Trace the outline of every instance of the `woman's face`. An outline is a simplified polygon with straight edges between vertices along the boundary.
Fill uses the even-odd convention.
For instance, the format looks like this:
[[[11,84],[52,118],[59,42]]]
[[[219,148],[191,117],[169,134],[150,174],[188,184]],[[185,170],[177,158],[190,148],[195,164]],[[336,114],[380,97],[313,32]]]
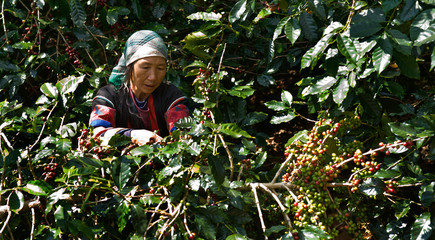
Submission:
[[[154,56],[152,57],[146,57],[138,60],[134,63],[133,68],[132,74],[130,80],[130,84],[132,91],[138,100],[141,101],[145,100],[161,83],[165,77],[166,73],[166,60],[162,57]]]

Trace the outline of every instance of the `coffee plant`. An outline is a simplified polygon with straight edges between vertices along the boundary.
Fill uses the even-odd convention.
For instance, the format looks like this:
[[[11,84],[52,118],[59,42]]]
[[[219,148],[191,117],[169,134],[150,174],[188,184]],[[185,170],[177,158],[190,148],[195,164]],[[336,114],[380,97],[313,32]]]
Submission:
[[[254,1],[102,0],[3,0],[1,5],[0,62],[0,239],[7,239],[367,239],[434,239],[435,125],[434,69],[435,65],[435,3],[431,0],[340,1],[292,0]],[[169,55],[166,79],[181,89],[190,100],[191,115],[176,124],[177,130],[157,143],[138,146],[125,136],[116,135],[109,139],[93,138],[93,129],[88,126],[92,99],[99,88],[105,85],[122,52],[126,40],[134,31],[148,29],[160,34],[167,43]]]

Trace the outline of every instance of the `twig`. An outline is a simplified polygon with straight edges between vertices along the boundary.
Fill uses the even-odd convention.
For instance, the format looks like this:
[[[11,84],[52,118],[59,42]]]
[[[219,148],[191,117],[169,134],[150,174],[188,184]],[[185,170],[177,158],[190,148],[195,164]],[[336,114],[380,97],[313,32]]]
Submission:
[[[46,118],[47,119],[43,124],[42,128],[39,135],[37,139],[33,144],[33,145],[30,146],[28,150],[28,153],[29,155],[32,150],[40,140],[43,134],[44,130],[51,115],[59,102],[60,101],[56,101],[53,107],[48,114]]]
[[[228,155],[228,157],[230,164],[230,174],[229,181],[231,182],[233,177],[234,169],[233,158],[231,152],[226,144],[226,142],[224,140],[222,135],[220,134],[218,134],[218,136],[220,139]]]
[[[298,198],[297,197],[293,192],[294,191],[290,191],[292,190],[285,185],[282,186],[290,193],[290,194],[295,201],[296,202],[298,202]]]
[[[268,193],[274,198],[281,210],[285,220],[290,230],[293,229],[290,219],[286,213],[286,209],[284,205],[283,205],[278,197],[275,192],[266,187],[262,184],[261,183],[257,185]]]
[[[387,146],[388,145],[385,145],[376,149],[372,150],[372,149],[362,154],[364,156],[372,154],[374,152],[380,151],[389,148],[393,148],[397,146],[400,146],[404,144],[404,142],[400,142],[398,143],[394,143]],[[349,162],[354,160],[354,157],[353,157],[346,159],[341,162],[336,166],[337,168]],[[425,137],[419,137],[421,138],[414,139],[411,141],[416,141],[421,140],[427,138]],[[397,164],[396,162],[395,164]]]
[[[250,184],[250,186],[254,195],[255,202],[257,207],[258,214],[260,219],[261,226],[263,231],[264,234],[266,230],[266,227],[263,218],[262,212],[259,201],[256,189],[257,185],[255,184]],[[265,239],[267,239],[267,236],[265,236]]]
[[[291,153],[284,162],[285,163],[282,163],[279,169],[275,175],[272,181],[271,182],[272,184],[275,183],[278,177],[281,173],[281,172],[287,164],[291,159],[293,155],[293,153]]]
[[[237,178],[237,181],[240,181],[241,177],[241,176],[243,173],[243,169],[245,168],[246,164],[242,163],[240,166],[240,170]]]
[[[8,213],[8,215],[5,221],[4,220],[4,225],[2,227],[0,231],[0,236],[1,236],[4,230],[8,224],[9,221],[12,214],[12,211],[9,210]]]
[[[104,46],[98,39],[88,28],[86,25],[84,25],[86,29],[90,34],[97,42],[102,48],[105,60],[105,64],[106,63],[108,62],[107,57],[105,50],[105,47]]]
[[[3,0],[2,3],[2,10],[1,8],[2,19],[3,27],[5,35],[5,41],[6,39],[5,43],[9,42],[8,41],[8,36],[6,26],[4,12],[5,4],[5,0]]]
[[[345,29],[350,25],[352,18],[354,14],[355,8],[355,4],[356,0],[353,0],[352,3],[350,12],[346,23],[344,27],[342,28]]]
[[[98,68],[98,66],[92,57],[87,49],[86,48],[84,49],[87,54],[94,65],[95,68]]]
[[[34,208],[31,208],[32,218],[32,224],[30,234],[30,240],[34,239],[33,238],[35,225],[35,212]]]
[[[8,140],[6,136],[3,132],[0,132],[1,137],[3,138],[6,144],[9,149],[14,150],[13,146],[11,144]]]

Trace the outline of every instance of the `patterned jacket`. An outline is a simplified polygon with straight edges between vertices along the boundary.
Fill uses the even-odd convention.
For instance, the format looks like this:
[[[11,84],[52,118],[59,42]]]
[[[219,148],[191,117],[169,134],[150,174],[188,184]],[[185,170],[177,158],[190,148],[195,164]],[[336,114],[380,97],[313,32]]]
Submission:
[[[189,111],[186,105],[186,99],[178,88],[171,84],[163,82],[149,97],[145,109],[138,108],[130,89],[124,83],[118,91],[114,86],[110,84],[101,88],[98,92],[92,103],[92,110],[89,123],[90,127],[104,127],[99,129],[98,132],[94,132],[94,136],[98,136],[105,133],[108,129],[119,128],[118,133],[127,133],[128,136],[131,129],[145,129],[157,132],[162,137],[167,136],[175,130],[174,123],[180,119],[189,116]],[[126,99],[127,103],[121,99]]]

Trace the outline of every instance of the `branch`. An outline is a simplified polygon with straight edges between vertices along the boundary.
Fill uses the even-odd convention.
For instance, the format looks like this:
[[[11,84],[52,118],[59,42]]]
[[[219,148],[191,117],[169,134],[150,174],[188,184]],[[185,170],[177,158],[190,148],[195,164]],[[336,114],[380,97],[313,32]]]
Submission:
[[[285,166],[291,159],[293,157],[293,153],[291,153],[287,158],[284,163],[282,163],[279,169],[275,175],[272,181],[271,182],[272,184],[275,183],[278,177],[281,173]]]
[[[264,185],[260,183],[259,185],[261,188],[272,196],[278,204],[281,210],[285,220],[290,230],[292,230],[293,229],[290,218],[289,217],[286,213],[286,209],[276,194],[272,189],[272,191],[264,186]]]
[[[262,228],[262,229],[265,234],[266,228],[266,227],[264,223],[261,207],[260,206],[255,184],[250,184],[250,186],[254,195],[255,201],[257,208],[257,210],[259,215],[260,221]],[[265,238],[266,239],[267,239],[266,235]]]

